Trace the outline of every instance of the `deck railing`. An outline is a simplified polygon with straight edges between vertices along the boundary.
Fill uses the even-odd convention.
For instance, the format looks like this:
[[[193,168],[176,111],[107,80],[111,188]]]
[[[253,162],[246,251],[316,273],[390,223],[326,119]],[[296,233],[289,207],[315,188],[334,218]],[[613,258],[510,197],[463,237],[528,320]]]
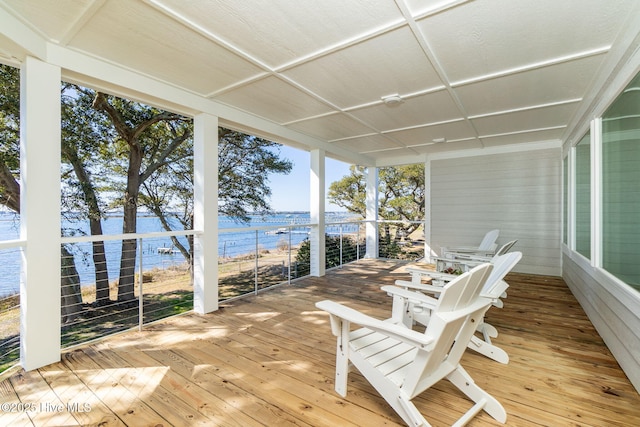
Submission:
[[[20,283],[19,266],[22,250],[26,243],[21,240],[10,240],[8,241],[0,241],[0,265],[4,265],[10,268],[15,264],[15,271],[0,277],[0,327],[0,373],[18,362],[20,358]]]
[[[173,243],[172,239],[178,239],[186,248],[193,231],[116,235],[63,237],[61,250],[62,282],[61,290],[62,312],[61,347],[66,348],[134,328],[142,329],[148,323],[191,310],[193,306],[193,283],[188,252],[183,254]],[[223,301],[241,297],[309,275],[311,254],[308,237],[316,224],[292,224],[292,225],[220,229],[218,266],[219,278],[219,300]],[[366,255],[365,228],[366,221],[329,222],[325,224],[326,248],[326,269],[339,268],[348,263],[359,260]],[[424,232],[423,224],[397,221],[379,222],[379,257],[393,259],[418,259],[424,257],[424,244],[418,241]],[[19,361],[20,313],[19,275],[15,283],[9,285],[13,292],[0,296],[0,372]],[[13,257],[14,263],[25,245],[23,241],[0,242],[0,257]],[[135,240],[135,250],[124,255],[133,267],[128,278],[120,274],[122,242]],[[100,259],[94,257],[94,244],[102,242],[107,266],[102,266]],[[128,282],[130,291],[123,296],[119,281]]]
[[[409,221],[381,220],[377,222],[378,226],[378,258],[395,260],[399,259],[408,260],[415,260],[425,258],[425,246],[424,241],[425,225],[424,221]]]
[[[220,229],[219,234],[220,245],[219,250],[219,300],[227,300],[250,294],[255,294],[262,290],[284,283],[289,283],[291,280],[308,274],[296,259],[296,254],[307,239],[312,226],[308,224],[292,224],[294,225],[234,228]]]
[[[62,257],[62,322],[61,343],[63,348],[79,344],[136,327],[141,329],[145,324],[193,309],[193,284],[190,272],[190,261],[172,243],[172,238],[178,239],[188,248],[187,238],[195,233],[182,231],[136,234],[69,237],[63,238]],[[106,265],[96,258],[92,246],[97,242],[103,242]],[[132,267],[126,275],[121,272],[122,263],[129,263]],[[122,250],[124,241],[136,243],[128,250]]]

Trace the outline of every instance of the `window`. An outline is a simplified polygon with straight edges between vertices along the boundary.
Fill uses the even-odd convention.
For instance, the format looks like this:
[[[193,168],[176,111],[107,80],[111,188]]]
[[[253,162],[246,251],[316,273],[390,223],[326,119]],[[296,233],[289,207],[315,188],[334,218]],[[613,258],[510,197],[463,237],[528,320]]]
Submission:
[[[640,73],[631,82],[603,115],[602,157],[602,267],[630,285],[640,289],[640,205]]]
[[[590,133],[587,133],[576,146],[575,155],[575,227],[576,245],[575,250],[587,258],[591,258],[591,160]]]

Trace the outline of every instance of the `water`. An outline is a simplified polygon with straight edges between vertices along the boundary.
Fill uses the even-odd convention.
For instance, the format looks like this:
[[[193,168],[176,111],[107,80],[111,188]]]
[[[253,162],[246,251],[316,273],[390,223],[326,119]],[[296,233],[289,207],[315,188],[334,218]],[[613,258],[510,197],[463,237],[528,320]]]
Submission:
[[[305,224],[309,223],[309,213],[279,213],[267,216],[252,216],[249,224],[240,224],[226,217],[219,217],[219,255],[221,259],[228,259],[242,255],[254,253],[256,249],[256,234],[258,239],[258,250],[273,250],[279,247],[296,246],[308,237],[309,229]],[[143,269],[162,268],[184,264],[187,260],[172,246],[170,237],[142,239]],[[20,248],[0,250],[0,297],[19,292],[20,278]],[[69,247],[74,254],[75,262],[82,284],[93,284],[95,280],[90,243],[78,243]],[[109,281],[118,279],[121,250],[121,240],[108,241],[104,242],[107,257]],[[19,224],[16,216],[0,212],[0,240],[10,240],[19,238]],[[138,221],[138,233],[146,233],[164,231],[158,219],[152,216],[139,216]],[[103,233],[107,235],[122,234],[122,217],[114,216],[103,220]],[[271,230],[245,231],[237,229],[252,227],[279,227],[299,224],[289,233],[276,234]],[[84,221],[65,221],[62,226],[68,230],[80,230],[88,235],[88,223]],[[332,213],[327,215],[326,222],[337,222],[347,220],[353,216],[345,213]],[[357,225],[343,226],[343,232],[356,232]],[[326,228],[329,234],[337,234],[340,229],[336,226]],[[187,247],[185,237],[177,238]]]

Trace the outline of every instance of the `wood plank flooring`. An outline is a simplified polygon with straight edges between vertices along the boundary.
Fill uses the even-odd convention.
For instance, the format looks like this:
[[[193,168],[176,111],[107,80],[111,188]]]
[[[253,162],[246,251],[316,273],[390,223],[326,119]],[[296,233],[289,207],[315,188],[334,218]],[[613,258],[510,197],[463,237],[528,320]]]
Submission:
[[[63,354],[60,362],[32,372],[20,372],[0,383],[0,426],[395,426],[403,422],[357,371],[350,373],[347,399],[340,398],[333,390],[335,340],[330,331],[328,315],[315,309],[314,302],[330,298],[380,318],[388,317],[392,300],[378,288],[399,278],[406,278],[405,265],[379,261],[363,261],[329,272],[324,278],[309,278],[224,305],[218,312],[204,316],[188,314],[148,326],[143,332],[128,332]],[[640,426],[640,395],[632,387],[561,278],[516,274],[507,277],[510,286],[504,309],[490,308],[486,318],[501,334],[493,341],[509,353],[511,362],[505,366],[468,350],[462,362],[475,381],[500,401],[508,413],[507,426]],[[432,426],[450,425],[472,404],[450,385],[443,381],[414,400]],[[502,425],[482,412],[468,424],[476,427]]]

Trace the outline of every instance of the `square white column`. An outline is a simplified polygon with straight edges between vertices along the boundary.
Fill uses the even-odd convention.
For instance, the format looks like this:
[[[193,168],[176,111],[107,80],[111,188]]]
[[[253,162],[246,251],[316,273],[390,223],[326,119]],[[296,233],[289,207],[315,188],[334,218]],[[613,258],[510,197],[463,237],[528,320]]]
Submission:
[[[311,151],[310,168],[311,168],[310,183],[310,219],[312,224],[317,224],[317,227],[312,228],[310,236],[310,247],[311,251],[310,260],[310,275],[317,277],[324,276],[326,268],[325,229],[325,150],[316,149]]]
[[[20,293],[20,322],[21,336],[20,355],[22,367],[28,371],[56,362],[60,360],[61,335],[61,197],[60,173],[61,153],[61,73],[60,68],[27,56],[21,68],[20,111],[20,177],[21,186],[20,229],[21,239],[26,240],[27,244],[23,251]]]
[[[365,201],[366,205],[366,251],[365,258],[377,259],[379,251],[378,248],[378,192],[378,169],[374,167],[369,167],[366,171],[366,197]]]
[[[218,309],[218,171],[219,167],[218,154],[218,117],[207,114],[199,114],[194,119],[194,230],[198,231],[194,238],[194,261],[193,265],[194,311],[201,314],[209,313]]]

